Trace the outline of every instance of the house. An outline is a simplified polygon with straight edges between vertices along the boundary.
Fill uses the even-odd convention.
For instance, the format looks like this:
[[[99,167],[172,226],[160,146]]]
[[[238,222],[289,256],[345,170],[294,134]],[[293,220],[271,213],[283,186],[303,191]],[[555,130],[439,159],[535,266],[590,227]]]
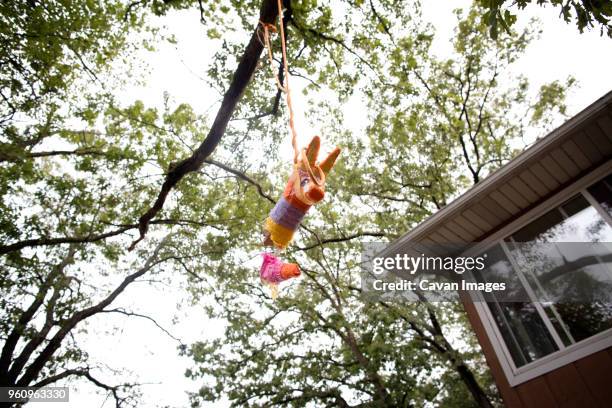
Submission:
[[[605,95],[433,215],[385,249],[385,255],[402,252],[417,244],[477,243],[474,247],[493,256],[495,265],[481,273],[482,280],[499,272],[502,267],[516,282],[525,299],[506,301],[490,294],[462,294],[461,298],[469,319],[506,406],[519,408],[572,407],[612,407],[612,270],[612,91]],[[552,279],[542,282],[542,274],[527,262],[517,262],[522,243],[554,243],[566,267]],[[538,301],[538,294],[558,287],[557,282],[574,282],[577,277],[595,284],[587,293],[592,299]],[[585,264],[573,263],[570,245],[587,247],[596,241],[603,242]],[[563,293],[575,293],[574,287],[566,285]],[[557,244],[577,240],[583,244]]]

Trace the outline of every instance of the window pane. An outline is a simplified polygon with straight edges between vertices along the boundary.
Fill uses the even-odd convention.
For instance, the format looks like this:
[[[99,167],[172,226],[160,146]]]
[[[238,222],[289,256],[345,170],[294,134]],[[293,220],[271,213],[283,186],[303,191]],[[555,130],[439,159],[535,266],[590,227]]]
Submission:
[[[556,209],[549,212],[516,233],[508,240],[512,255],[520,269],[526,277],[561,339],[568,346],[612,327],[612,249],[609,243],[612,242],[612,228],[582,195],[578,194]],[[590,245],[581,245],[575,243],[599,243]]]
[[[608,214],[612,215],[612,175],[609,176],[590,187],[588,190],[599,203]]]
[[[521,242],[604,242],[612,242],[612,229],[594,208],[588,202],[582,195],[578,194],[556,209],[550,211],[513,234],[510,241]]]
[[[533,221],[512,235],[512,240],[506,240],[508,241],[525,242],[541,240],[551,241],[545,238],[545,234],[563,221],[563,215],[558,209],[554,209]]]
[[[555,343],[545,326],[533,303],[525,302],[518,302],[498,301],[494,292],[485,293],[484,297],[516,366],[519,367],[557,350]],[[498,245],[486,251],[487,252],[489,268],[481,272],[473,271],[476,280],[482,282],[492,281],[501,282],[506,282],[507,290],[513,292],[512,296],[518,299],[528,298],[524,288],[520,282],[516,273],[501,247]]]

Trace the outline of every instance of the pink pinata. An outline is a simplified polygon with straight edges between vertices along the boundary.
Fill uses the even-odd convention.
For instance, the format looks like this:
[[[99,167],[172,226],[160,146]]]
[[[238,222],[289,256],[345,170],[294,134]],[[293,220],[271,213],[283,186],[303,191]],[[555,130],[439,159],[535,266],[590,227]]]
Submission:
[[[278,284],[283,281],[300,276],[300,270],[296,263],[284,263],[271,253],[262,253],[263,261],[260,271],[260,277],[262,281],[270,286],[272,290],[272,297],[276,298],[278,291]]]

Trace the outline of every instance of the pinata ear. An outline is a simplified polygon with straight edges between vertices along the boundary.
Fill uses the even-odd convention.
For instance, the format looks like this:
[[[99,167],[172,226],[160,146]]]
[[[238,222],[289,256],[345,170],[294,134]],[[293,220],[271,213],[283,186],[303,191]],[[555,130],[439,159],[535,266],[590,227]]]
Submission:
[[[330,171],[333,167],[340,153],[340,148],[336,147],[319,165],[319,166],[326,176],[327,176]]]
[[[314,136],[310,142],[306,149],[306,154],[309,164],[310,162],[311,167],[314,167],[316,163],[316,160],[318,156],[320,145],[320,140],[319,136]]]

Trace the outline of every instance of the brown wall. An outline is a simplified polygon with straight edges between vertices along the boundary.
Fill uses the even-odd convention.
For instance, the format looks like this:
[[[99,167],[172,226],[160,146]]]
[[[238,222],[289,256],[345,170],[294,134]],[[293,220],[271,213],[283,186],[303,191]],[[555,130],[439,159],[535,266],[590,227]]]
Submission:
[[[481,346],[496,383],[507,407],[516,408],[578,407],[582,408],[599,407],[605,408],[612,407],[612,347],[566,365],[514,387],[510,386],[478,315],[473,303],[464,301],[464,306],[471,324]]]

